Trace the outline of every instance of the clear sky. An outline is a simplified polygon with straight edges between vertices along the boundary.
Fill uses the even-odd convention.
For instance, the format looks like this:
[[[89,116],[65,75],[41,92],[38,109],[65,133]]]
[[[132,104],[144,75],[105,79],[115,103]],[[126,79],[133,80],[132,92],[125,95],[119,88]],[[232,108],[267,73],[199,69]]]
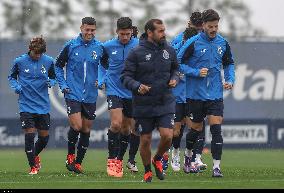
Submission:
[[[283,22],[284,14],[284,0],[244,0],[244,3],[246,3],[252,12],[252,16],[251,20],[254,24],[256,26],[263,28],[263,29],[266,33],[266,35],[271,36],[280,37],[284,37],[284,26]]]

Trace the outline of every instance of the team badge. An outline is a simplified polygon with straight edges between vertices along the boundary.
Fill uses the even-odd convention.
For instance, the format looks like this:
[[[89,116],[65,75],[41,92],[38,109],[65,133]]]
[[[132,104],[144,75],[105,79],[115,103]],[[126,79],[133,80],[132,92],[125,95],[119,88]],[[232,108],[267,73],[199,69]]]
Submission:
[[[218,52],[221,56],[223,52],[221,45],[220,47],[219,45],[217,53]]]
[[[43,64],[41,67],[41,73],[44,74],[46,73],[46,70]]]
[[[163,50],[163,55],[164,59],[167,59],[165,60],[169,59],[169,52],[168,54],[167,50]]]
[[[139,124],[138,127],[138,131],[140,134],[143,130],[141,124]]]
[[[113,104],[111,99],[107,102],[109,102],[108,105],[109,108],[111,108]]]
[[[71,112],[71,107],[69,105],[67,108],[67,114],[70,114]]]
[[[171,119],[171,125],[174,126],[174,119]]]
[[[97,59],[97,55],[96,51],[93,51],[92,54],[93,59],[96,60]]]
[[[146,56],[146,61],[149,61],[151,58],[151,53],[147,55]]]

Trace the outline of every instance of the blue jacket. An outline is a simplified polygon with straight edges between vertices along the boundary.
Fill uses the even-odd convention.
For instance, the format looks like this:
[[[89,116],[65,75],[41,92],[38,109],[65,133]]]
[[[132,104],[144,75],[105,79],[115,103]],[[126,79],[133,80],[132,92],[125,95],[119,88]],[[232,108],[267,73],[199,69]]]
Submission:
[[[171,42],[172,47],[173,46],[181,42],[182,42],[183,38],[184,32],[180,32],[177,36],[176,35],[172,41]]]
[[[8,78],[10,86],[19,96],[19,100],[18,100],[20,112],[25,112],[39,114],[46,114],[50,112],[50,104],[48,90],[48,84],[54,85],[55,81],[54,64],[54,59],[44,54],[37,60],[33,60],[28,54],[24,54],[14,60],[12,68]]]
[[[128,99],[132,98],[132,96],[131,91],[130,91],[123,86],[120,80],[120,76],[122,71],[124,67],[124,62],[130,50],[139,45],[139,40],[136,38],[131,38],[129,42],[125,45],[121,44],[118,38],[114,38],[114,39],[108,41],[103,44],[104,54],[103,53],[103,58],[101,63],[103,67],[106,69],[106,73],[105,77],[101,77],[105,79],[106,89],[106,95],[108,96],[112,95]],[[98,81],[101,83],[104,81],[100,80]],[[101,75],[104,72],[100,72]],[[104,71],[104,69],[100,70]]]
[[[71,89],[70,93],[65,94],[65,98],[78,101],[78,102],[91,103],[95,103],[98,95],[98,91],[96,86],[96,82],[98,79],[98,68],[99,62],[102,56],[103,50],[102,46],[100,42],[94,38],[90,42],[85,43],[80,34],[77,38],[71,40],[66,43],[63,49],[57,58],[55,68],[56,76],[60,87],[62,91],[66,88]],[[66,80],[64,77],[64,71],[63,69],[66,65]]]
[[[222,36],[218,35],[213,39],[211,39],[203,32],[189,39],[183,46],[178,54],[178,59],[181,64],[180,67],[180,71],[186,75],[186,82],[189,82],[191,84],[186,84],[186,97],[190,99],[201,100],[205,101],[208,100],[212,100],[223,99],[223,83],[221,73],[222,68],[224,68],[224,74],[225,82],[229,83],[234,84],[235,78],[234,62],[229,44]],[[200,77],[199,74],[201,68],[207,68],[209,69],[207,77]]]
[[[186,103],[186,80],[184,74],[180,73],[179,74],[179,81],[176,87],[172,89],[174,95],[176,100],[176,103]],[[183,41],[182,41],[178,43],[177,43],[173,46],[176,51],[176,53],[178,53],[183,44]]]
[[[166,114],[175,113],[175,99],[168,85],[169,81],[172,79],[178,80],[178,73],[177,75],[178,65],[175,50],[164,41],[161,45],[157,45],[148,41],[146,35],[143,33],[139,42],[139,46],[133,49],[129,54],[125,62],[125,66],[121,78],[123,85],[128,89],[132,91],[133,97],[133,113],[134,117],[154,117],[161,116]],[[138,90],[141,83],[151,87],[150,91],[144,95],[139,95]]]

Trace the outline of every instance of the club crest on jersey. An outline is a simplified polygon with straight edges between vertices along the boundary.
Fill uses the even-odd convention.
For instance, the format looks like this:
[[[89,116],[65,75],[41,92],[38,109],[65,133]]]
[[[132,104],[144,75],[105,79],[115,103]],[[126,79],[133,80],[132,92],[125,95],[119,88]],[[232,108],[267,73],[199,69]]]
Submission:
[[[219,45],[218,50],[217,52],[221,55],[223,52],[221,45],[220,47]]]
[[[138,131],[140,134],[143,130],[141,124],[139,124],[138,127]]]
[[[97,55],[96,51],[93,51],[92,54],[93,59],[97,60],[95,59],[97,59]]]
[[[163,50],[163,55],[164,59],[168,60],[169,58],[169,54],[167,50]]]
[[[43,64],[41,67],[41,73],[44,74],[46,73],[46,70]]]
[[[145,59],[146,57],[146,61],[149,61],[151,58],[151,53],[147,55],[146,55]]]

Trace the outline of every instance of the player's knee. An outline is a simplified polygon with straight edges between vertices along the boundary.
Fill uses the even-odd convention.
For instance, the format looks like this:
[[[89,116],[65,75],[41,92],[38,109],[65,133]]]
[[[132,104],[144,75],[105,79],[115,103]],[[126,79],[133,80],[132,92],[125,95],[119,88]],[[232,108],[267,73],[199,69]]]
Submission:
[[[147,137],[143,136],[142,137],[140,141],[140,144],[142,148],[150,147],[151,143],[151,137]]]
[[[201,132],[203,129],[203,123],[202,122],[200,123],[196,123],[192,122],[191,127],[191,129]]]
[[[113,132],[118,133],[116,132],[120,132],[122,124],[122,122],[120,121],[114,121],[112,122],[111,123],[111,128],[110,128]]]
[[[167,133],[162,133],[161,136],[161,140],[162,140],[166,143],[171,143],[173,136],[173,132],[165,132]]]
[[[173,133],[173,137],[179,137],[180,133],[180,130],[175,130]]]
[[[74,130],[78,132],[81,131],[82,127],[82,123],[71,123],[71,126]]]
[[[126,136],[130,135],[131,131],[131,130],[129,126],[125,126],[123,127],[122,127],[120,132],[121,134]]]

